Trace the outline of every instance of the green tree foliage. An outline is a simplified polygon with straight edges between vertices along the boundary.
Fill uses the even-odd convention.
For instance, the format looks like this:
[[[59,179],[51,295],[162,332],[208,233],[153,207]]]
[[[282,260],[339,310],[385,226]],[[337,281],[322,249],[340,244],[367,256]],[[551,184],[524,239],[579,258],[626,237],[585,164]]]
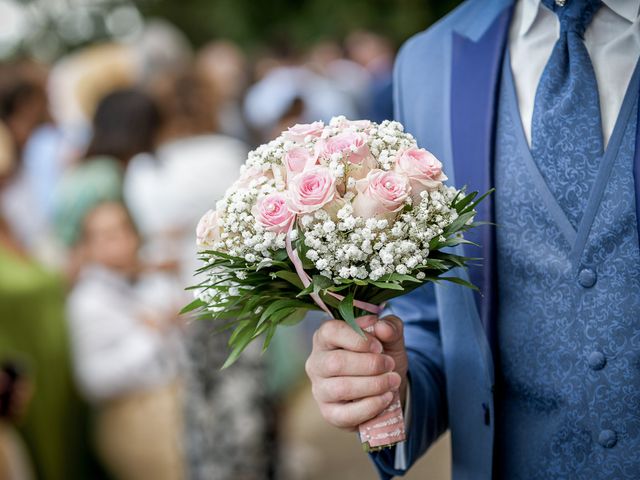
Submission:
[[[196,47],[213,38],[223,37],[233,39],[249,49],[255,49],[266,43],[271,44],[286,43],[300,49],[320,39],[327,38],[342,38],[351,31],[358,29],[368,29],[387,35],[398,45],[411,35],[424,29],[458,4],[461,0],[145,0],[137,4],[145,16],[156,16],[165,18],[173,22],[187,34]]]

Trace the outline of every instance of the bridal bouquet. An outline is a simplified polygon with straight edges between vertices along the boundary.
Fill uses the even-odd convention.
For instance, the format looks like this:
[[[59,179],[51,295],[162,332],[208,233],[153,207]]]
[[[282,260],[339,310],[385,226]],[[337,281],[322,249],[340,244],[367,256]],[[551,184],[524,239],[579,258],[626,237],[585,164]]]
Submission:
[[[197,228],[197,239],[203,266],[198,271],[204,280],[193,288],[197,297],[184,311],[198,310],[221,323],[221,329],[233,328],[229,343],[231,350],[225,366],[232,364],[248,344],[261,336],[266,350],[278,326],[299,323],[309,310],[321,310],[331,317],[343,320],[365,336],[354,318],[368,314],[377,315],[387,300],[405,294],[427,282],[444,280],[472,286],[460,278],[442,276],[451,269],[464,266],[469,259],[444,250],[465,242],[463,233],[474,226],[475,205],[483,198],[443,184],[446,179],[441,163],[429,152],[417,146],[415,139],[398,122],[386,121],[378,124],[364,120],[353,121],[337,116],[327,126],[321,122],[294,126],[277,138],[250,153],[239,178],[212,210],[203,216]],[[404,438],[404,423],[397,395],[391,405],[378,417],[361,426],[360,434],[367,450],[393,445]]]

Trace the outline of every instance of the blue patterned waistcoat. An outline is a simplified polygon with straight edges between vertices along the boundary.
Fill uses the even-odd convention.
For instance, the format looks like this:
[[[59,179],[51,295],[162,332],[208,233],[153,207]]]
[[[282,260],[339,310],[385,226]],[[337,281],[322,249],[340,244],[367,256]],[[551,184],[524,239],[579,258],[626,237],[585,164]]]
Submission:
[[[496,478],[512,480],[640,479],[640,253],[635,206],[633,171],[640,76],[637,67],[630,84],[617,123],[604,155],[580,225],[573,227],[547,185],[530,153],[521,125],[508,55],[503,68],[497,120],[495,169],[498,276],[499,281],[498,342],[499,387],[497,393],[495,464]]]

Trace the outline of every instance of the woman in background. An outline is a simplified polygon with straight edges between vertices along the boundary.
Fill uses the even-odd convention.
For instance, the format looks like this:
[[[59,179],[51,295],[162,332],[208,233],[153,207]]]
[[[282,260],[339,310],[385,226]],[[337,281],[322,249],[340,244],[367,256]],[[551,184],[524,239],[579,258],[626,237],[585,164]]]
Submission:
[[[33,259],[6,218],[0,212],[0,363],[10,360],[20,365],[21,378],[27,378],[35,393],[25,415],[19,423],[17,430],[24,441],[37,478],[48,480],[75,480],[100,477],[92,468],[87,439],[87,422],[86,409],[75,392],[72,380],[66,324],[64,316],[64,283],[62,278],[44,268]],[[0,196],[15,174],[18,146],[11,130],[0,125]]]
[[[76,247],[82,250],[83,263],[76,283],[68,300],[68,315],[70,322],[77,381],[82,391],[96,408],[95,439],[101,458],[116,480],[179,480],[185,477],[181,447],[182,427],[182,412],[179,381],[180,333],[177,316],[179,305],[170,301],[165,293],[159,302],[157,286],[149,287],[149,282],[155,283],[157,279],[142,274],[138,264],[139,237],[124,205],[118,202],[104,202],[91,209],[84,218],[80,236]]]
[[[122,199],[123,181],[126,168],[132,158],[140,153],[152,151],[160,125],[160,114],[152,98],[141,91],[134,89],[124,89],[115,91],[105,96],[99,103],[94,114],[92,139],[83,160],[63,177],[54,200],[54,221],[57,232],[63,242],[69,246],[73,245],[79,233],[84,215],[98,202]]]

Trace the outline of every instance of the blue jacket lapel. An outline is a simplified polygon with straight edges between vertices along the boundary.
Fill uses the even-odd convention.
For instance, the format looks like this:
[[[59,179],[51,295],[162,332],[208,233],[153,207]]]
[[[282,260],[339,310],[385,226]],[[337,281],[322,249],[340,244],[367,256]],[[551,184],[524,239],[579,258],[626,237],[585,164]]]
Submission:
[[[493,158],[496,102],[502,62],[513,8],[507,7],[498,14],[488,28],[475,39],[469,38],[468,34],[453,33],[451,83],[451,125],[452,153],[457,185],[466,185],[469,191],[485,192],[493,187]],[[495,230],[493,226],[483,226],[470,233],[467,238],[481,246],[481,250],[471,246],[466,255],[483,258],[469,270],[471,281],[480,288],[481,292],[476,298],[489,340],[493,345],[494,329],[491,321],[496,305]],[[489,197],[479,207],[477,220],[493,222],[494,218],[493,198]]]
[[[636,201],[637,217],[638,235],[640,240],[640,107],[638,107],[638,118],[636,140],[635,156],[634,173],[635,181]]]

